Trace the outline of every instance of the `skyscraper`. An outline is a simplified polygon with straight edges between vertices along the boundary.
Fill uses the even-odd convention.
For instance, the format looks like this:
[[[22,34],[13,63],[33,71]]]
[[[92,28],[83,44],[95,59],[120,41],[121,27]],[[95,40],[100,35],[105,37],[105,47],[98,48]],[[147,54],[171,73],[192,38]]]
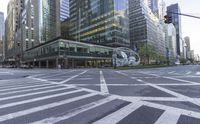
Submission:
[[[164,0],[159,0],[159,19],[163,21],[164,20],[164,16],[167,14],[166,10],[167,12],[166,8],[167,10],[166,6],[166,2],[165,4]]]
[[[160,30],[159,22],[158,18],[152,13],[149,11],[151,11],[147,4],[142,0],[129,0],[129,8],[130,26],[130,30],[131,46],[134,47],[136,46],[138,49],[147,43],[154,45],[152,46],[157,46],[159,41],[158,38],[160,33],[163,33],[160,31],[158,33],[158,30]]]
[[[12,60],[11,59],[13,60],[15,58],[14,55],[15,55],[14,48],[15,44],[14,43],[14,37],[16,29],[17,21],[16,22],[17,18],[16,20],[16,14],[15,14],[17,10],[16,9],[16,1],[14,0],[10,0],[7,7],[7,17],[5,23],[5,56],[8,61],[8,59]]]
[[[36,46],[42,43],[47,42],[60,36],[60,1],[56,0],[28,0],[25,4],[24,11],[23,9],[22,15],[23,33],[22,32],[23,38],[23,51],[24,51],[31,48]]]
[[[152,12],[158,17],[159,15],[159,9],[158,4],[158,0],[148,0],[148,5]]]
[[[0,40],[2,41],[3,40],[4,30],[4,13],[2,12],[0,12]]]
[[[66,20],[69,16],[69,0],[60,0],[60,20],[62,21]]]
[[[187,37],[184,38],[185,44],[186,44],[185,49],[186,58],[189,59],[191,58],[191,53],[190,55],[191,51],[190,39],[191,38],[187,36]]]
[[[84,42],[88,43],[92,43],[106,45],[117,47],[118,46],[124,46],[129,47],[130,43],[129,38],[129,31],[128,4],[128,0],[70,0],[70,23],[72,23],[72,27],[70,30],[71,34],[74,39],[75,40]]]
[[[167,15],[171,16],[172,18],[172,22],[174,25],[176,29],[176,40],[177,46],[176,44],[177,48],[177,54],[180,55],[181,55],[181,54],[183,51],[183,43],[181,39],[182,39],[182,35],[181,22],[181,17],[177,14],[175,13],[180,13],[180,9],[178,4],[173,4],[167,7]]]
[[[60,1],[58,0],[34,0],[34,8],[35,26],[35,31],[39,33],[37,38],[39,42],[39,43],[43,43],[51,40],[59,36],[60,36]]]
[[[4,48],[3,46],[4,42],[3,44],[4,40],[3,42],[4,32],[4,13],[0,12],[0,63],[2,61],[3,57],[3,50]]]

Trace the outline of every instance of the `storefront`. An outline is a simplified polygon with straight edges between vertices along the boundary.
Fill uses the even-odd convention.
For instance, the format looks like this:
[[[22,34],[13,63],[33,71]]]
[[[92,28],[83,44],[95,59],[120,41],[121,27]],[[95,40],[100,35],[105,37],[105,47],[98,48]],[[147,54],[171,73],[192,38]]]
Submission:
[[[52,41],[41,45],[26,51],[24,54],[24,61],[29,65],[40,68],[56,68],[60,66],[60,67],[65,68],[69,68],[96,67],[105,67],[112,66],[112,60],[113,48],[109,47],[102,46],[79,42],[66,40],[61,39],[57,39],[59,40]]]

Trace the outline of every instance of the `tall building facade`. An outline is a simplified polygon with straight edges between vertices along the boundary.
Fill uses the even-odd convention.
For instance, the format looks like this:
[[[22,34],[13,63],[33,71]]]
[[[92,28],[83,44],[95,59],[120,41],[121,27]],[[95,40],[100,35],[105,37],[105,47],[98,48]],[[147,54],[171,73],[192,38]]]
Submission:
[[[14,38],[16,27],[16,15],[15,17],[16,9],[15,10],[16,6],[15,0],[10,0],[7,7],[7,17],[5,23],[5,54],[6,60],[10,59],[14,59]]]
[[[115,47],[120,46],[122,46],[129,47],[130,43],[129,38],[129,29],[128,4],[128,0],[70,0],[70,23],[72,23],[72,26],[70,30],[70,33],[74,40],[88,43],[92,43],[111,46]]]
[[[167,15],[171,16],[172,18],[172,22],[174,25],[176,29],[176,40],[177,46],[176,44],[177,48],[177,55],[181,56],[183,52],[183,41],[180,39],[182,39],[182,35],[181,22],[181,17],[177,14],[175,13],[180,13],[180,8],[178,4],[173,4],[167,7]]]
[[[164,16],[167,15],[167,11],[166,4],[164,1],[165,0],[159,0],[159,4],[158,2],[159,8],[159,19],[163,21],[164,20]]]
[[[185,44],[185,54],[187,59],[191,59],[191,49],[190,40],[190,36],[189,38],[188,36],[184,38]]]
[[[154,50],[156,51],[164,55],[165,55],[165,50],[166,50],[165,46],[163,30],[162,26],[159,22],[159,20],[151,11],[147,4],[144,0],[129,0],[129,8],[130,26],[130,33],[131,47],[134,48],[135,46],[138,51],[144,44],[149,44],[153,45],[156,49]]]
[[[26,0],[24,10],[23,8],[22,16],[22,20],[21,20],[23,28],[22,32],[23,42],[23,51],[25,51],[28,49],[30,49],[40,44],[47,42],[60,36],[60,1],[56,0]]]
[[[69,19],[69,0],[60,0],[60,20],[63,21],[67,19],[68,17]]]
[[[148,5],[152,12],[158,17],[159,15],[159,11],[158,0],[148,0]]]
[[[173,24],[168,24],[170,25],[165,24],[164,28],[165,34],[165,41],[166,47],[168,51],[166,52],[168,52],[167,54],[168,58],[169,56],[170,62],[174,63],[176,59],[177,54],[176,45],[176,30]]]
[[[24,6],[23,7],[24,0],[10,0],[7,7],[7,17],[5,23],[5,57],[6,61],[16,61],[14,60],[19,59],[19,57],[21,53],[20,49],[21,45],[21,13]]]
[[[58,0],[34,0],[34,9],[35,27],[35,31],[39,33],[35,35],[38,37],[36,39],[40,42],[38,43],[43,43],[51,40],[60,36],[60,1]]]
[[[4,13],[0,12],[0,63],[3,59],[4,47],[4,24],[5,26],[4,21]]]

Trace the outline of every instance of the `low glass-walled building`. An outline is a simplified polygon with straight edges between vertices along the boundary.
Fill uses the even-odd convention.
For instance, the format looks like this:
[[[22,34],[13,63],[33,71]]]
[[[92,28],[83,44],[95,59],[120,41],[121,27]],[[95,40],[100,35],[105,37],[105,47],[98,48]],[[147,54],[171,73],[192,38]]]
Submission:
[[[98,45],[88,44],[80,42],[65,40],[61,39],[57,39],[57,40],[42,44],[34,48],[27,50],[24,54],[24,60],[26,63],[35,67],[55,68],[58,67],[66,68],[87,67],[97,67],[112,66],[112,58],[113,48]]]

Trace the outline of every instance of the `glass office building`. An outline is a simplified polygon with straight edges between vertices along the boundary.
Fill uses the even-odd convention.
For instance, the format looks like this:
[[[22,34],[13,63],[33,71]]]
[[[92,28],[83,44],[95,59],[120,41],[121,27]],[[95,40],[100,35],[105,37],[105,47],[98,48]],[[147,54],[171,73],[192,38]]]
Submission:
[[[177,14],[172,14],[175,13],[180,13],[180,9],[178,4],[173,4],[167,7],[167,15],[171,16],[172,18],[172,22],[174,25],[176,29],[176,40],[177,46],[176,44],[177,48],[177,54],[180,55],[181,55],[181,54],[183,51],[183,44],[181,40],[182,36],[181,21],[181,17]]]
[[[49,41],[59,36],[60,36],[60,5],[60,1],[56,0],[34,0],[35,3],[34,7],[35,13],[33,14],[37,14],[34,16],[39,19],[36,21],[40,21],[35,25],[40,27],[38,27],[39,37],[39,42],[42,43]]]
[[[0,63],[3,59],[3,48],[4,50],[3,44],[4,40],[3,42],[4,32],[4,13],[0,12]]]
[[[124,46],[125,47],[129,47],[130,43],[129,38],[129,28],[128,7],[128,0],[70,0],[70,21],[72,25],[71,30],[70,28],[70,33],[74,39],[74,40],[83,42],[88,43],[92,43],[97,44],[106,45],[114,47]]]
[[[66,20],[69,16],[69,0],[60,0],[60,20],[62,21]]]

